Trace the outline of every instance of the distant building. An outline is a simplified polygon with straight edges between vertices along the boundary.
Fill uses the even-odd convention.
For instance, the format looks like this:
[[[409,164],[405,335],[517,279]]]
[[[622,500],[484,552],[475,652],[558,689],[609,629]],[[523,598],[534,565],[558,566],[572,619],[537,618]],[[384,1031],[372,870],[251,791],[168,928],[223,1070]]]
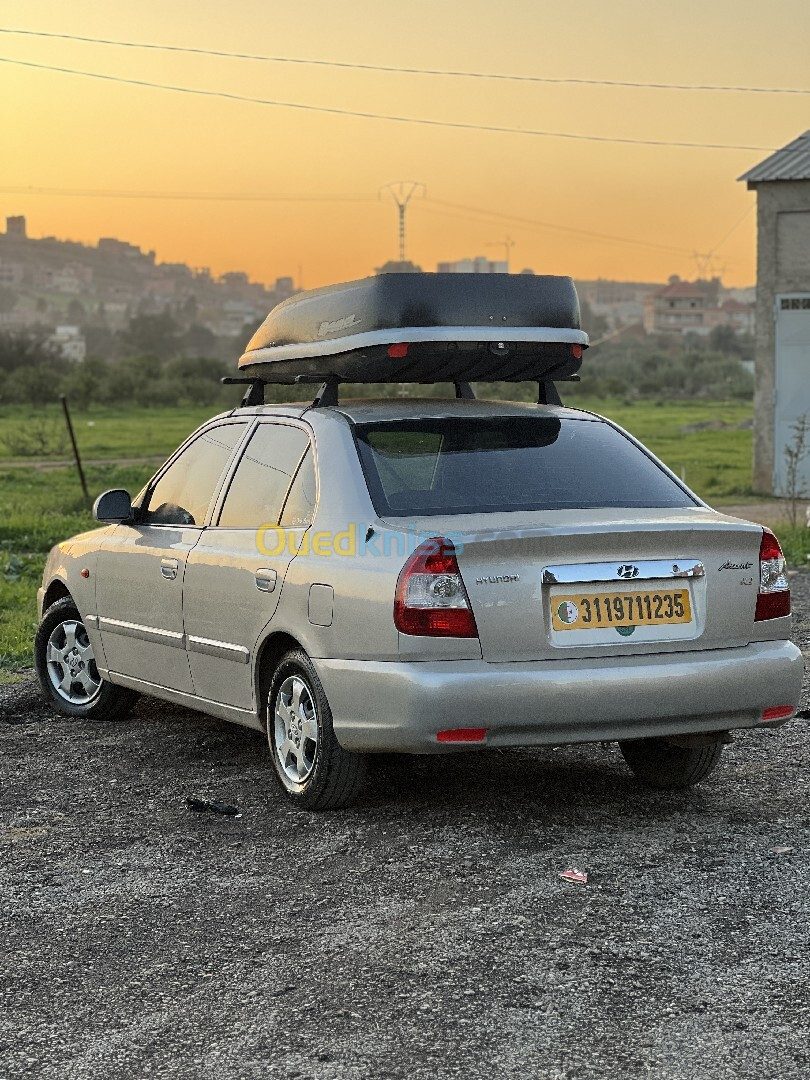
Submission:
[[[294,294],[296,290],[293,278],[288,276],[283,276],[277,278],[271,290],[279,297],[288,297]]]
[[[22,283],[24,275],[24,270],[22,264],[15,262],[0,260],[0,285],[13,287]]]
[[[644,309],[644,328],[649,333],[663,333],[667,332],[708,334],[713,327],[708,318],[708,314],[715,305],[705,290],[697,283],[676,280],[646,298]]]
[[[645,300],[643,324],[646,332],[652,334],[664,333],[691,334],[706,336],[717,327],[728,327],[739,333],[753,333],[755,312],[754,305],[729,297],[720,299],[721,289],[719,280],[688,282],[675,278],[666,286],[648,294]]]
[[[730,297],[719,304],[719,309],[722,319],[721,325],[727,326],[739,333],[753,335],[755,331],[755,304],[751,302],[746,302]]]
[[[55,331],[47,338],[47,342],[59,350],[63,359],[73,362],[82,362],[86,356],[86,344],[85,339],[78,326],[56,326]]]
[[[453,262],[442,262],[437,264],[437,273],[468,273],[489,274],[496,273],[505,274],[509,272],[508,261],[492,261],[482,256],[469,259],[464,259]]]
[[[588,304],[593,314],[604,317],[612,330],[631,324],[643,324],[645,303],[649,295],[661,290],[661,283],[615,281],[606,279],[577,280],[576,285],[579,296]]]
[[[794,425],[801,416],[810,416],[810,131],[806,132],[739,177],[757,196],[757,285],[754,423],[754,488],[766,492],[786,494],[785,448],[792,445]],[[798,482],[810,489],[810,457],[799,464]]]
[[[133,258],[143,257],[143,253],[139,247],[130,243],[113,238],[107,237],[99,239],[97,246],[99,252],[120,257]],[[151,253],[153,258],[155,253]]]
[[[13,237],[19,239],[25,239],[27,236],[26,217],[21,214],[16,216],[8,216],[6,219],[6,236]]]

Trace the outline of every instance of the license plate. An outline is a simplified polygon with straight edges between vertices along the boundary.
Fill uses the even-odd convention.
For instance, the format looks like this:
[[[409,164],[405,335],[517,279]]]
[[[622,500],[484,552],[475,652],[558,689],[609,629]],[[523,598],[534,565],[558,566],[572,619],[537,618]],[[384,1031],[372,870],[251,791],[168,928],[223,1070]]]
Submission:
[[[554,596],[552,610],[552,626],[555,631],[600,629],[608,627],[628,627],[683,624],[692,622],[692,616],[689,591],[685,589],[620,592],[583,592]]]

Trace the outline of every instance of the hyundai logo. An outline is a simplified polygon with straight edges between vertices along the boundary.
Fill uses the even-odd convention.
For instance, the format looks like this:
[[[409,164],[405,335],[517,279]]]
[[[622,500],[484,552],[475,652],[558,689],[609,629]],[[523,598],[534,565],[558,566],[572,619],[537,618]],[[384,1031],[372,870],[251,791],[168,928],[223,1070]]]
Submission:
[[[632,564],[623,564],[617,568],[617,575],[623,579],[630,579],[638,577],[639,573],[638,567]]]

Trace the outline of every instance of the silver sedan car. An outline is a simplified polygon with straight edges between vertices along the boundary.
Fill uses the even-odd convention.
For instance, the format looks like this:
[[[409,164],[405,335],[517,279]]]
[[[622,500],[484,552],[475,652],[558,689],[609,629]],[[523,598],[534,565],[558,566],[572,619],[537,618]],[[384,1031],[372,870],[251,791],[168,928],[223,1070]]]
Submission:
[[[214,418],[192,435],[133,500],[123,490],[102,494],[94,510],[103,527],[58,544],[49,555],[41,591],[35,662],[44,692],[58,712],[71,716],[108,718],[125,714],[138,694],[155,696],[266,732],[276,777],[294,803],[311,810],[344,806],[358,795],[370,752],[421,753],[615,740],[636,777],[659,788],[692,785],[713,770],[732,729],[782,725],[798,708],[803,669],[801,653],[790,641],[790,593],[781,549],[768,529],[714,512],[629,434],[597,414],[559,407],[470,400],[398,400],[321,405],[244,407]]]

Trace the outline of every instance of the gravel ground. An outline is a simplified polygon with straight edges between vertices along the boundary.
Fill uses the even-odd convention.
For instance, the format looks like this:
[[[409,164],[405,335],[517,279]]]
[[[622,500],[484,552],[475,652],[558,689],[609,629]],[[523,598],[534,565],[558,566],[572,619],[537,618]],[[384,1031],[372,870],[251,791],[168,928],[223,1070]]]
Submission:
[[[0,1077],[250,1080],[275,1076],[343,1080],[444,1077],[597,1080],[807,1078],[810,1073],[810,849],[808,720],[737,736],[715,777],[688,793],[660,794],[636,786],[614,747],[596,746],[378,761],[364,802],[349,811],[311,816],[289,809],[273,780],[260,736],[165,704],[143,701],[131,721],[115,724],[71,722],[51,716],[30,679],[0,690],[0,874],[3,956],[0,972]],[[810,651],[810,574],[798,571],[793,578],[796,641]],[[187,795],[238,803],[242,817],[230,818],[186,809]],[[572,866],[588,872],[584,886],[559,877]]]

